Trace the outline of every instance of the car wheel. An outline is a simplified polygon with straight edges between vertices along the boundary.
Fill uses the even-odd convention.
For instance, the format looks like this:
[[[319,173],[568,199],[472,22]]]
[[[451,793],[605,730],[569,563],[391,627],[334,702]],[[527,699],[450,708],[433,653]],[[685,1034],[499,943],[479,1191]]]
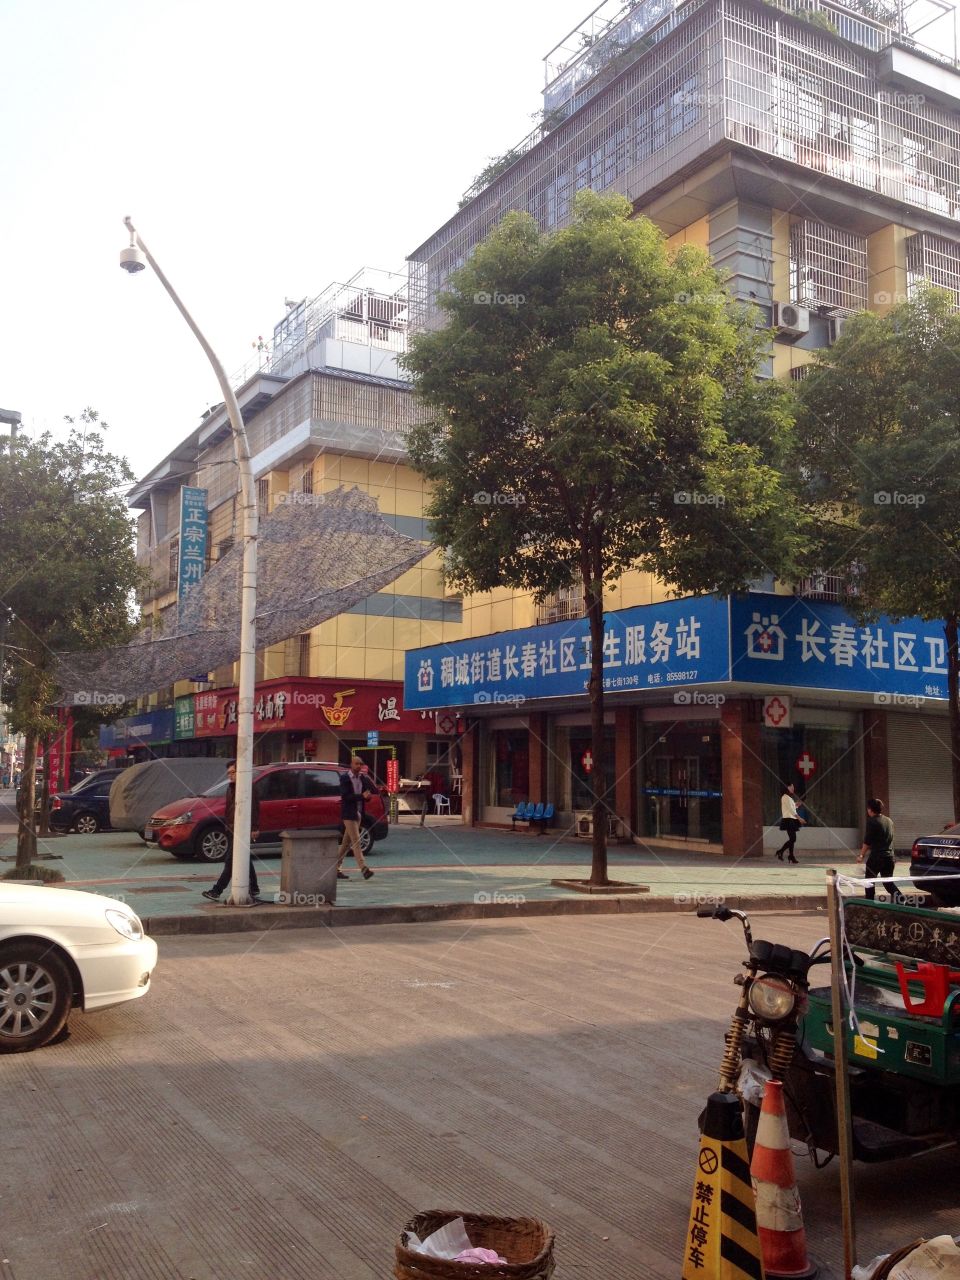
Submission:
[[[209,862],[219,862],[225,859],[229,846],[229,838],[225,829],[221,827],[212,826],[205,829],[198,834],[194,843],[194,855],[201,860]]]
[[[7,944],[0,948],[0,1053],[24,1052],[37,1048],[61,1034],[67,1021],[72,1003],[73,985],[66,963],[53,948],[44,943],[24,941]]]
[[[98,832],[100,828],[100,824],[95,814],[88,812],[84,812],[77,816],[74,825],[78,834],[92,834]]]
[[[360,837],[360,845],[362,854],[366,859],[374,850],[374,843],[372,828],[371,826],[361,826]]]

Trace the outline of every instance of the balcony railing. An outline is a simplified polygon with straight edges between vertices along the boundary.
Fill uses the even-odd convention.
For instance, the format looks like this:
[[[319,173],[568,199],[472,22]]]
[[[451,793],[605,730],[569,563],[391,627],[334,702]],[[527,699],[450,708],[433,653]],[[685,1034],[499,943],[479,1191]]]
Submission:
[[[538,605],[537,618],[537,625],[572,620],[584,616],[586,610],[584,593],[582,583],[550,595]]]
[[[837,603],[843,603],[858,594],[855,584],[848,575],[823,573],[814,574],[800,580],[795,587],[796,594],[806,599]]]

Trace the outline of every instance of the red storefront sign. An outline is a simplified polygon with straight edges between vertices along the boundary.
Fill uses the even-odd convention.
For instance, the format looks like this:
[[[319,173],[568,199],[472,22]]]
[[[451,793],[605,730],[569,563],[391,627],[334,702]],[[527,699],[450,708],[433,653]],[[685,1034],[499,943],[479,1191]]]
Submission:
[[[393,794],[399,792],[399,760],[392,758],[387,761],[386,768],[386,783],[388,792]]]
[[[257,684],[254,708],[254,732],[332,730],[349,735],[380,729],[382,741],[389,742],[389,733],[422,733],[429,730],[429,722],[424,721],[419,713],[403,710],[402,684],[343,680],[279,680]],[[235,736],[237,725],[238,697],[236,689],[195,694],[195,737]]]

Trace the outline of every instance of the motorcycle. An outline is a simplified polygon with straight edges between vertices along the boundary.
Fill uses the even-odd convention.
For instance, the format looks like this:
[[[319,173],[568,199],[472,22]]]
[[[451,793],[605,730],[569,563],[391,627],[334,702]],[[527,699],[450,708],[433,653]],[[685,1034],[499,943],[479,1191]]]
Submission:
[[[946,926],[937,912],[857,899],[844,903],[848,940],[857,947],[847,962],[848,983],[853,969],[855,1027],[847,1030],[853,1157],[864,1162],[878,1162],[917,1154],[960,1141],[960,985],[945,984],[942,965],[923,960],[925,941],[948,952],[960,946],[960,920]],[[822,1167],[838,1152],[830,985],[811,987],[811,968],[832,962],[828,938],[821,938],[809,952],[753,938],[748,914],[722,905],[698,907],[697,916],[726,922],[736,918],[742,926],[748,954],[734,981],[742,990],[725,1041],[718,1088],[741,1096],[748,1148],[752,1151],[765,1079],[782,1081],[790,1136],[806,1145],[816,1167]],[[926,1000],[928,969],[942,997],[942,1008]],[[960,972],[948,976],[960,984]]]

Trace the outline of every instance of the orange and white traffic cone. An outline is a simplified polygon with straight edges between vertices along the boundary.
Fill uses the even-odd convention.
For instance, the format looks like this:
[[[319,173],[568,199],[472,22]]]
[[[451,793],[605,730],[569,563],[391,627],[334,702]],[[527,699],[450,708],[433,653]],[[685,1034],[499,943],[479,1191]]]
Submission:
[[[782,1083],[771,1079],[766,1084],[750,1169],[756,1200],[756,1218],[765,1273],[768,1280],[810,1280],[818,1274],[818,1268],[809,1259],[784,1105]]]

